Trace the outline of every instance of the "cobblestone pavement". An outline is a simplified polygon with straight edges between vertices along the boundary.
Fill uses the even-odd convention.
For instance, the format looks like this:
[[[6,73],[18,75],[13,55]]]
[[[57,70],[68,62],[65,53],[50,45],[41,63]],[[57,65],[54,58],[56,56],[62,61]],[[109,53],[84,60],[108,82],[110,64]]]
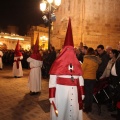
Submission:
[[[29,90],[27,86],[29,71],[28,69],[23,69],[24,73],[24,76],[21,78],[14,78],[12,75],[12,67],[10,66],[6,67],[5,66],[3,70],[0,70],[0,120],[49,120],[49,112],[47,113],[45,113],[38,103],[39,101],[48,99],[48,80],[44,79],[42,79],[42,90],[40,95],[32,96],[29,95]],[[102,111],[101,115],[98,115],[97,106],[98,105],[94,104],[92,113],[87,114],[83,113],[83,120],[113,120],[110,115],[111,113],[107,111],[106,106],[103,105],[102,107]]]

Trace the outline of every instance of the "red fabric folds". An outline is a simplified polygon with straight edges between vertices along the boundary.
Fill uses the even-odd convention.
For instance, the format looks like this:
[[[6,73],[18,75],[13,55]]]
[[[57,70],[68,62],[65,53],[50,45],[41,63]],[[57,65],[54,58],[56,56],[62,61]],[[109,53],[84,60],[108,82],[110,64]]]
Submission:
[[[117,108],[120,109],[120,102],[117,102]]]
[[[17,57],[22,56],[22,52],[21,54],[20,49],[19,41],[18,39],[17,44],[15,50],[14,56]]]
[[[77,84],[78,79],[74,79],[74,81],[71,80],[71,78],[62,78],[58,77],[57,80],[57,84],[69,86],[77,86],[78,82]]]
[[[42,58],[40,53],[39,52],[39,34],[38,34],[35,45],[34,46],[33,52],[30,57],[36,60],[42,61]]]
[[[53,88],[49,88],[49,98],[55,98],[56,87],[55,89],[55,87]]]
[[[36,60],[42,61],[42,58],[40,53],[39,52],[37,53],[30,54],[32,55],[30,57]]]
[[[80,86],[79,88],[81,92],[81,95],[85,95],[84,88],[84,86]]]
[[[49,73],[53,75],[82,75],[82,71],[81,66],[77,58],[76,59],[76,55],[73,47],[71,46],[65,46],[60,54],[56,59],[52,65]],[[72,73],[68,68],[71,63],[73,66],[73,68]]]
[[[67,27],[66,35],[64,43],[64,46],[74,46],[73,40],[72,29],[71,23],[71,19],[69,17],[68,29]]]
[[[17,69],[19,69],[19,63],[20,59],[15,60],[13,61],[16,62]]]

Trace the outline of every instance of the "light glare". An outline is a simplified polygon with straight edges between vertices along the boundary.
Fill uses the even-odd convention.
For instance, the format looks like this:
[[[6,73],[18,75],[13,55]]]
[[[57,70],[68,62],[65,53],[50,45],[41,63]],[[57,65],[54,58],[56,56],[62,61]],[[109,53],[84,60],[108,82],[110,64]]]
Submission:
[[[61,4],[61,0],[55,0],[55,5],[58,6]]]
[[[46,9],[46,4],[47,3],[44,2],[40,3],[40,9],[41,11],[45,11]]]

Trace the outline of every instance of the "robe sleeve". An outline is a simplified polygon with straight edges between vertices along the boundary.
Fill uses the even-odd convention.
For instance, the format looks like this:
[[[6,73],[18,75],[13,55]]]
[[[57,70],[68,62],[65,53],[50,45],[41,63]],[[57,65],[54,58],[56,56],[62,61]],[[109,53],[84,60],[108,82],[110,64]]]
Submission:
[[[20,56],[20,60],[24,59],[23,58],[23,56]]]
[[[50,75],[49,84],[49,99],[51,104],[52,102],[53,101],[54,101],[56,89],[56,80],[57,76],[55,75]]]
[[[84,80],[82,76],[79,76],[79,81],[81,94],[82,96],[82,100],[83,100],[85,96],[84,89]]]

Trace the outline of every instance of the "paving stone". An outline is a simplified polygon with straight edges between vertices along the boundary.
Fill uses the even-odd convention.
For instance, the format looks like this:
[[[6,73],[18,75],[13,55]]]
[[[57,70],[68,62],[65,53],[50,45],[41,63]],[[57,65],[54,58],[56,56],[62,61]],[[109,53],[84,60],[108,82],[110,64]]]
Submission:
[[[4,66],[4,68],[1,72],[0,70],[0,107],[0,120],[48,120],[50,119],[50,115],[48,111],[48,113],[45,113],[38,103],[39,101],[48,99],[48,90],[49,92],[48,85],[48,80],[44,79],[42,79],[42,90],[40,95],[34,96],[30,96],[29,94],[29,90],[27,86],[29,71],[28,69],[23,69],[24,75],[26,75],[21,78],[14,78],[12,75],[12,67],[10,66]],[[101,115],[98,115],[97,106],[96,104],[93,104],[93,109],[92,113],[87,114],[83,113],[83,120],[113,120],[110,115],[111,113],[107,111],[107,110],[106,106],[102,106],[102,111]]]

